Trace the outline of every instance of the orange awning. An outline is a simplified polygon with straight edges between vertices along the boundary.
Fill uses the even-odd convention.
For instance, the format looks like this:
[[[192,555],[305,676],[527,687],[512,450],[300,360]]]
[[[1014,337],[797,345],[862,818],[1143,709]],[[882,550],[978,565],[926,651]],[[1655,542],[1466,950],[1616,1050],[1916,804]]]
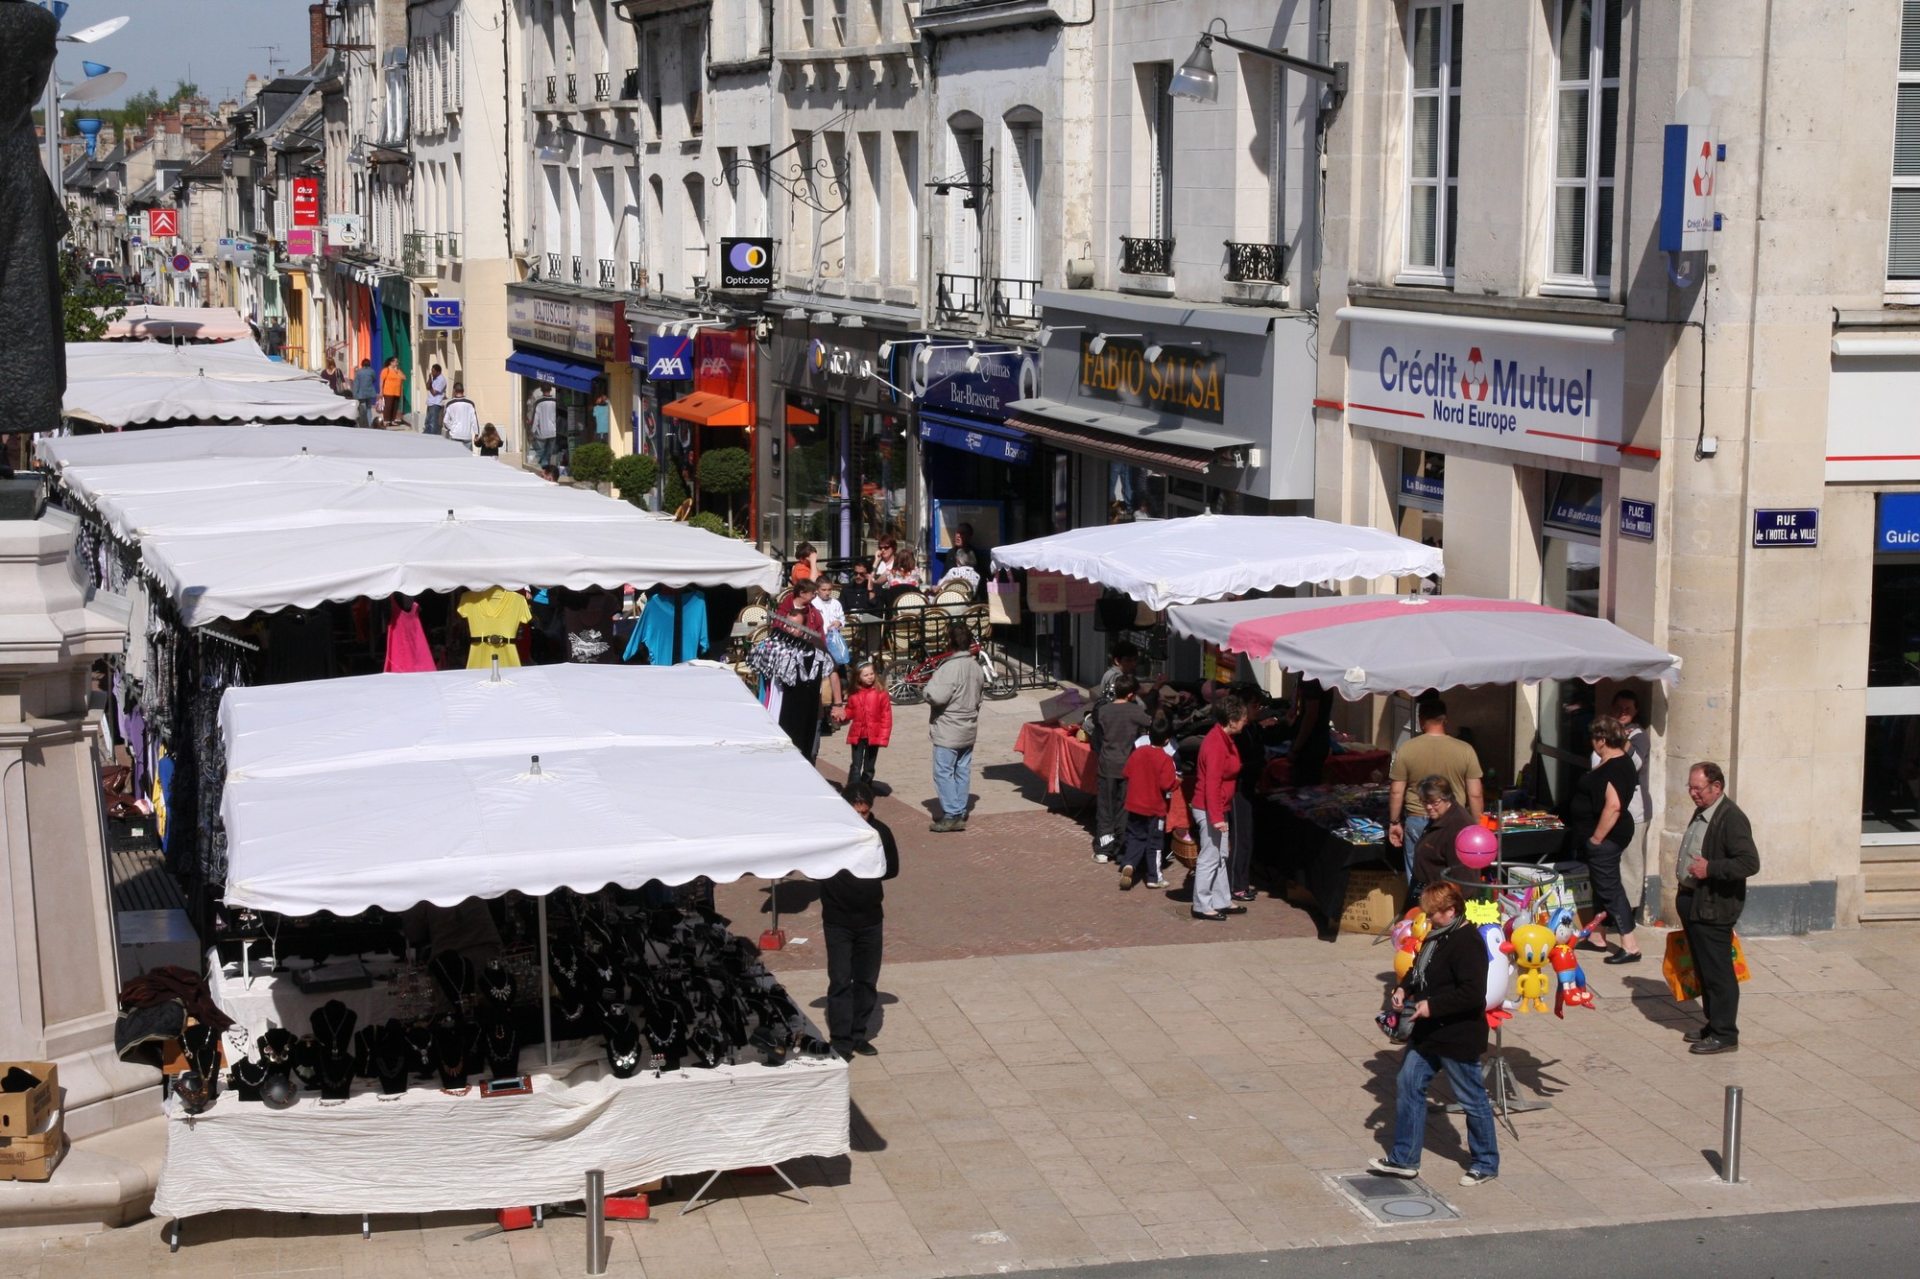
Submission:
[[[819,414],[792,404],[788,404],[785,411],[787,425],[817,425],[819,421]]]
[[[747,402],[707,392],[697,392],[662,406],[662,412],[668,416],[703,426],[724,427],[748,427],[752,425],[752,408]]]

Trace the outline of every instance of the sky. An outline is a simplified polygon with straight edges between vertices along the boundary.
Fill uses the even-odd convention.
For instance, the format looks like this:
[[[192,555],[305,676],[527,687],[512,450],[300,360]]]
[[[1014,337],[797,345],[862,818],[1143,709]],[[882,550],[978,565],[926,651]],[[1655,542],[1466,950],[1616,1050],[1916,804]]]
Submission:
[[[167,95],[181,79],[191,79],[211,101],[238,96],[250,71],[268,75],[270,59],[277,58],[281,71],[299,69],[309,62],[308,0],[73,0],[62,25],[66,31],[77,31],[116,16],[129,15],[133,20],[118,32],[91,45],[61,44],[58,73],[66,81],[82,78],[82,57],[128,73],[124,89],[98,101],[103,108],[121,106],[128,95],[150,87]]]

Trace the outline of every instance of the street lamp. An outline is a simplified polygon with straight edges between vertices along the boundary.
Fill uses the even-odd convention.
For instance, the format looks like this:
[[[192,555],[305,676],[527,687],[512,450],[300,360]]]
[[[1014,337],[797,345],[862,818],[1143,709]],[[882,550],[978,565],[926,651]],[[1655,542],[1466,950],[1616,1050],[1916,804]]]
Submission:
[[[1235,50],[1276,61],[1289,68],[1329,83],[1336,95],[1344,95],[1347,88],[1348,63],[1338,62],[1328,65],[1296,57],[1283,50],[1276,50],[1236,39],[1227,34],[1225,20],[1217,17],[1209,22],[1189,57],[1177,70],[1170,82],[1168,92],[1173,97],[1210,103],[1218,100],[1218,77],[1212,61],[1212,46],[1215,41]]]

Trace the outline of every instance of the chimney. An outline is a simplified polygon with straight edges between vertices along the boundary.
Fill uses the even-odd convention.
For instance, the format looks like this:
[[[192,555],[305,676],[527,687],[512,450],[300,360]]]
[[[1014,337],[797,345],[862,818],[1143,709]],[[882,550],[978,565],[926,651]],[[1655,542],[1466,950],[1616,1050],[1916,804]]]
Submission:
[[[310,65],[318,64],[326,55],[328,16],[328,6],[322,3],[313,3],[308,6],[310,34]]]

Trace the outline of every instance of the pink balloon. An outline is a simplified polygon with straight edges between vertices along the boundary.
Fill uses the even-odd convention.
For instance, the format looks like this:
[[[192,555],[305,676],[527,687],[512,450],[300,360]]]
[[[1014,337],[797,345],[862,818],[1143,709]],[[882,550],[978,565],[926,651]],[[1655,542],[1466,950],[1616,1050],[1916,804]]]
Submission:
[[[1455,852],[1462,864],[1471,869],[1483,869],[1495,863],[1498,852],[1498,839],[1495,833],[1480,825],[1475,824],[1463,828],[1456,837]]]

